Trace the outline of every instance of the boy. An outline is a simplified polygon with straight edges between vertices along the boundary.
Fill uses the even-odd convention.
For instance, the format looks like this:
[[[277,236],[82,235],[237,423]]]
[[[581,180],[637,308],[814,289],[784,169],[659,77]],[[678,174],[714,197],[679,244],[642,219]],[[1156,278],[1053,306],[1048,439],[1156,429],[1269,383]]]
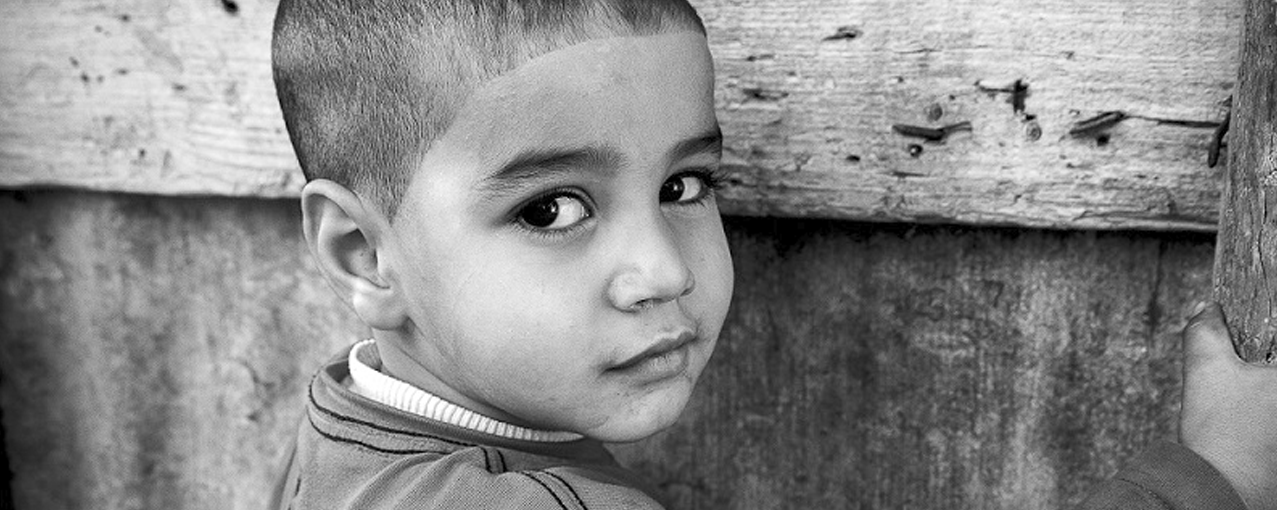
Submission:
[[[290,136],[308,180],[302,199],[306,241],[332,287],[374,333],[322,369],[311,384],[307,411],[275,508],[659,508],[657,494],[618,466],[599,443],[642,439],[674,423],[686,402],[720,332],[732,290],[732,268],[713,193],[722,145],[713,105],[713,69],[700,19],[684,0],[282,0],[277,14],[273,55],[275,79]],[[1176,446],[1157,451],[1151,476],[1108,485],[1095,498],[1128,503],[1152,491],[1169,498],[1180,479],[1190,479],[1212,508],[1243,508],[1225,477],[1250,476],[1272,467],[1249,460],[1222,475],[1198,456]],[[1228,345],[1213,309],[1198,315],[1190,344],[1217,365]],[[1212,402],[1188,387],[1184,418],[1199,439],[1221,431],[1212,413],[1195,422],[1189,405]],[[1214,463],[1265,429],[1248,428],[1197,451]],[[1198,392],[1210,393],[1241,379],[1235,376]],[[1263,493],[1233,479],[1246,497]]]

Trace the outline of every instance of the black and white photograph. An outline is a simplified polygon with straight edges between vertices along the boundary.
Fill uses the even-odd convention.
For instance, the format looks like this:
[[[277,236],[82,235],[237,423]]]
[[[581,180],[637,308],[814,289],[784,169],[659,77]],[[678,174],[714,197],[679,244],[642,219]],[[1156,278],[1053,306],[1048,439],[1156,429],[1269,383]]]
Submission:
[[[1277,510],[1277,0],[0,0],[0,510]]]

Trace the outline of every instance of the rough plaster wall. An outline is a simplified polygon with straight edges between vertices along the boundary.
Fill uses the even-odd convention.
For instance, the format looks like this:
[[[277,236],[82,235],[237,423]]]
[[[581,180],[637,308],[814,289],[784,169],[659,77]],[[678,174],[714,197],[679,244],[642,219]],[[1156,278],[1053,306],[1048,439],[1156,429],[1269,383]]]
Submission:
[[[814,221],[730,219],[727,223],[737,269],[737,293],[719,349],[687,414],[672,430],[644,442],[618,448],[620,458],[658,481],[673,497],[676,508],[848,508],[1047,509],[1072,501],[1150,440],[1174,437],[1179,381],[1178,340],[1182,308],[1208,291],[1213,240],[1207,236],[902,227]],[[300,245],[296,205],[288,200],[180,199],[65,192],[6,193],[0,200],[0,399],[18,509],[259,508],[299,413],[302,389],[312,370],[341,345],[363,334],[320,281]]]
[[[737,261],[737,291],[727,333],[688,415],[675,429],[639,447],[623,450],[625,460],[654,475],[687,508],[1061,509],[1079,501],[1089,487],[1110,474],[1152,439],[1174,439],[1179,396],[1179,333],[1184,309],[1209,290],[1211,241],[1208,237],[973,229],[891,227],[800,221],[733,221],[732,247]]]
[[[280,202],[223,199],[159,200],[144,197],[61,193],[4,196],[0,212],[5,243],[0,260],[0,338],[0,372],[5,376],[0,394],[18,509],[100,508],[257,508],[271,481],[269,476],[298,418],[299,390],[317,365],[344,341],[359,334],[312,271],[300,245],[294,207]]]

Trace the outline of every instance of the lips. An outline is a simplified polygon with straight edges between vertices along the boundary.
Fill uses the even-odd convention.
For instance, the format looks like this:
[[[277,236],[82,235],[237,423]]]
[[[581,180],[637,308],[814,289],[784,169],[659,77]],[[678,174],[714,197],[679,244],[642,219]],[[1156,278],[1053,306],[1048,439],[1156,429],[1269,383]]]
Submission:
[[[668,336],[660,338],[657,342],[640,352],[612,366],[607,370],[614,371],[623,371],[635,368],[647,361],[656,359],[683,348],[694,341],[697,337],[690,331],[685,331],[675,336]]]

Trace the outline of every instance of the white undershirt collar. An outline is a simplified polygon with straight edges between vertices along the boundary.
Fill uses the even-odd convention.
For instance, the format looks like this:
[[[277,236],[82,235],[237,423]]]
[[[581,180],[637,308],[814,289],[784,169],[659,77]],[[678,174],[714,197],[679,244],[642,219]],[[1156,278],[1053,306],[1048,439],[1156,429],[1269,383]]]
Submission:
[[[368,339],[357,344],[351,349],[348,361],[350,376],[349,388],[354,392],[379,403],[413,414],[466,429],[510,439],[538,442],[567,442],[582,439],[582,435],[571,432],[534,430],[493,419],[457,405],[381,372],[381,361],[374,340]]]

